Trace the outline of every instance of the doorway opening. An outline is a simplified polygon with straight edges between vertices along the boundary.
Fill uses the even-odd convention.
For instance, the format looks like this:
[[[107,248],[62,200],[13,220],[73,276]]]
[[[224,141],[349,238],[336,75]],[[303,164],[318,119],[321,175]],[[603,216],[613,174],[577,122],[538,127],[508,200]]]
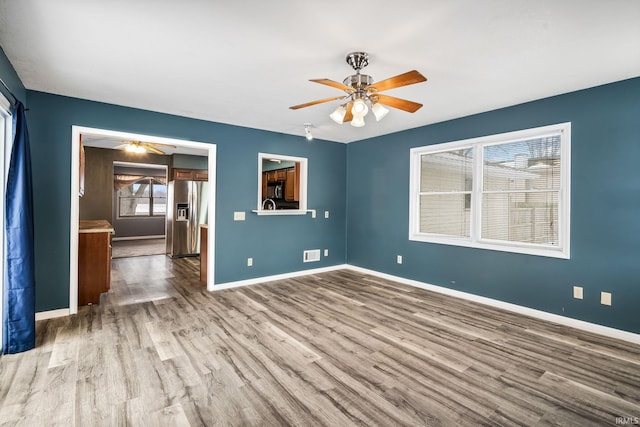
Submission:
[[[123,132],[77,126],[72,126],[72,150],[71,163],[72,167],[71,186],[70,245],[70,275],[69,314],[77,314],[78,304],[78,241],[80,194],[84,192],[84,197],[89,196],[84,187],[84,161],[82,153],[82,149],[85,143],[98,147],[113,149],[127,141],[149,141],[164,147],[170,147],[170,152],[185,155],[206,156],[206,167],[208,175],[208,215],[207,222],[210,228],[207,239],[207,245],[210,249],[207,253],[204,263],[208,266],[206,275],[207,289],[212,291],[214,283],[214,268],[215,253],[214,249],[215,235],[215,193],[216,145],[214,144]]]

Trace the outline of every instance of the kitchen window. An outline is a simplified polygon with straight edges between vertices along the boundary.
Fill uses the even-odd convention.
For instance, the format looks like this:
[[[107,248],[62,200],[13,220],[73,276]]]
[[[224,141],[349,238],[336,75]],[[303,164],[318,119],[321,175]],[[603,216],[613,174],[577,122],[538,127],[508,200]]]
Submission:
[[[410,221],[409,240],[472,247],[569,259],[570,201],[570,123],[555,125],[411,149]]]
[[[166,215],[167,193],[167,187],[165,179],[157,177],[139,177],[123,175],[115,175],[115,184],[117,189],[118,217],[122,218],[131,217],[157,217]]]

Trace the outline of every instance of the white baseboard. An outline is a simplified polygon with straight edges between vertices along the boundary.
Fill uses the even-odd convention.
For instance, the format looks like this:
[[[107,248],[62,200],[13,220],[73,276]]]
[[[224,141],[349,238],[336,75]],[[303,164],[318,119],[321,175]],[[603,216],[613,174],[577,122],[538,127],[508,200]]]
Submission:
[[[640,344],[640,334],[630,332],[554,314],[502,301],[430,284],[347,264],[341,264],[332,266],[256,278],[218,284],[206,288],[210,291],[216,291],[298,277],[343,269],[348,269],[427,290],[506,310],[512,312],[551,322],[581,330],[633,343]],[[36,321],[70,315],[69,308],[40,312],[36,313]]]
[[[314,269],[300,271],[269,276],[265,276],[256,278],[219,284],[214,284],[212,288],[208,286],[208,291],[215,291],[233,288],[237,287],[246,286],[274,281],[298,277],[343,269],[347,267],[346,263],[332,266]]]
[[[115,241],[137,240],[154,239],[166,238],[165,237],[165,235],[152,235],[150,236],[139,236],[119,237],[113,237],[112,240]]]
[[[50,319],[54,318],[67,316],[70,314],[70,310],[67,308],[63,309],[59,309],[47,311],[39,312],[38,311],[35,315],[35,321]]]
[[[640,334],[634,333],[562,316],[502,301],[467,293],[414,280],[404,278],[368,269],[347,264],[346,268],[352,270],[405,284],[411,286],[471,301],[539,319],[601,335],[622,340],[636,344],[640,344]]]

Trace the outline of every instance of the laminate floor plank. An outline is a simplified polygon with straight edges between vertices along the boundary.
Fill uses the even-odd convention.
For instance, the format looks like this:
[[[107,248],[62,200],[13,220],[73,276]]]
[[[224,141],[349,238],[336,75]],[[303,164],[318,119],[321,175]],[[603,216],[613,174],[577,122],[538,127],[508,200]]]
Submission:
[[[170,259],[162,255],[113,260],[111,290],[101,296],[100,305],[80,307],[77,315],[38,321],[34,351],[0,357],[0,426],[110,426],[117,425],[154,426],[313,426],[588,425],[616,425],[616,417],[640,417],[640,345],[570,328],[348,270],[339,270],[208,293],[198,278],[198,258]]]

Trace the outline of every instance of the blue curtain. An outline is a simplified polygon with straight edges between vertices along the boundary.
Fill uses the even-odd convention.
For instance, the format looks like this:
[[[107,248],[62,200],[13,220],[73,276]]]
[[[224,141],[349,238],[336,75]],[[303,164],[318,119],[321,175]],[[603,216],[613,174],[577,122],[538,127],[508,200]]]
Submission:
[[[23,104],[17,100],[13,116],[14,138],[11,153],[6,192],[6,271],[5,282],[3,350],[6,353],[17,353],[35,348],[35,295],[34,236],[31,160],[25,112]]]

